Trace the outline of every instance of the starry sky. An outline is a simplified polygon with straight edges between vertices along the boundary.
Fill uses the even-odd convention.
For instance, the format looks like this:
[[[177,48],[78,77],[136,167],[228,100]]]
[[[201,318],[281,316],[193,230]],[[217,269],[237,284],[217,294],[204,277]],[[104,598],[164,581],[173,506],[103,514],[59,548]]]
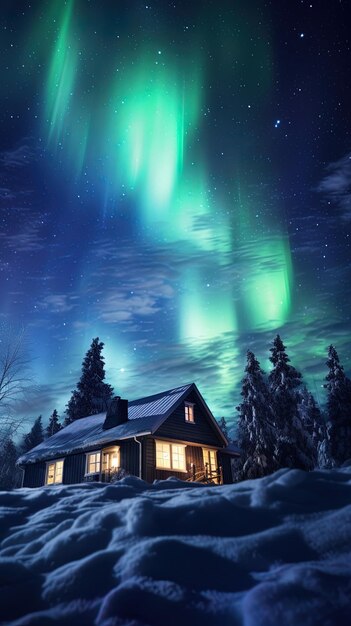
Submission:
[[[61,414],[79,377],[82,360],[94,336],[104,341],[107,379],[119,394],[131,400],[194,380],[216,416],[234,419],[247,348],[253,350],[266,370],[269,345],[279,331],[292,360],[319,401],[323,402],[326,348],[334,343],[347,372],[350,368],[350,337],[351,105],[349,8],[347,1],[335,0],[173,0],[2,0],[0,20],[1,87],[0,116],[0,325],[26,329],[34,388],[17,407],[24,416],[49,415],[55,407]]]

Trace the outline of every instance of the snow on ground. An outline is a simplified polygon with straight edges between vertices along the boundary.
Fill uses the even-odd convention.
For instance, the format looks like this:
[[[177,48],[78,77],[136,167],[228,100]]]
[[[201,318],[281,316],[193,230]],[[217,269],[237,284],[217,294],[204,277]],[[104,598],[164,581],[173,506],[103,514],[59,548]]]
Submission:
[[[350,624],[351,603],[351,466],[338,470],[307,473],[297,470],[281,470],[268,478],[220,487],[181,483],[175,479],[148,484],[134,477],[127,478],[114,485],[91,484],[26,489],[0,493],[0,622],[12,626],[88,625],[113,626],[328,626]]]

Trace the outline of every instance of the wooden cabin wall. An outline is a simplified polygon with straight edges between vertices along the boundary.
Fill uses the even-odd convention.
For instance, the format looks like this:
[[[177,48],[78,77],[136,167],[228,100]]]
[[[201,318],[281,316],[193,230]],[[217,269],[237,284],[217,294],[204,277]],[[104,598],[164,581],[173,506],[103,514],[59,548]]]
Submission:
[[[194,423],[185,422],[184,402],[170,415],[160,427],[155,435],[157,439],[168,438],[199,443],[209,446],[223,446],[224,444],[222,439],[218,433],[215,427],[211,424],[200,403],[196,392],[192,392],[187,398],[187,402],[194,403]]]
[[[232,469],[231,462],[232,459],[231,455],[225,454],[221,454],[221,452],[219,452],[218,457],[219,463],[222,467],[223,483],[226,484],[231,484],[234,482],[233,479]]]
[[[63,484],[75,484],[80,483],[84,481],[84,477],[86,464],[86,456],[83,452],[78,454],[74,454],[64,457],[63,476]]]
[[[124,440],[119,443],[120,447],[120,467],[127,471],[131,475],[139,476],[139,444],[132,440]]]
[[[191,464],[194,463],[197,469],[197,470],[204,469],[202,447],[186,445],[186,464],[187,472],[179,472],[172,470],[166,470],[156,469],[156,448],[155,439],[151,437],[147,437],[144,439],[143,460],[143,478],[148,482],[152,482],[155,480],[165,480],[171,476],[175,476],[181,480],[186,480],[191,477]]]
[[[46,466],[46,462],[37,462],[39,463],[28,464],[23,467],[25,471],[24,476],[23,487],[40,487],[45,484]]]

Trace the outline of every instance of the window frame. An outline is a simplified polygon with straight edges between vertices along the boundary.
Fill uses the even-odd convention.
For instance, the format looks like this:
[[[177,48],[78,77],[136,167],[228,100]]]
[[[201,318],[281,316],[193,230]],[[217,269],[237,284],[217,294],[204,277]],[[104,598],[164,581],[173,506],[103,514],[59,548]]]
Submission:
[[[211,477],[212,477],[213,472],[216,476],[217,479],[219,475],[219,468],[218,449],[214,448],[206,447],[202,446],[202,448],[204,468],[205,469],[207,463]],[[214,467],[211,461],[211,456],[213,453],[214,461]]]
[[[104,473],[115,471],[119,470],[121,467],[121,447],[116,445],[117,446],[111,446],[107,448],[101,449],[100,464],[101,472]],[[110,462],[108,467],[104,466],[104,455],[106,455],[110,456],[111,452],[113,456],[113,454],[116,453],[118,462],[117,466],[110,466]]]
[[[186,467],[186,454],[185,450],[187,446],[184,444],[176,442],[171,442],[163,440],[155,439],[155,464],[156,470],[167,471],[171,471],[181,473],[188,473]],[[157,463],[157,444],[168,445],[169,449],[170,466],[164,467],[166,466],[159,466]],[[184,469],[176,468],[174,466],[173,451],[173,447],[178,448],[182,448],[184,451]],[[178,452],[174,454],[180,454]]]
[[[194,412],[195,403],[189,402],[184,402],[184,418],[186,423],[189,424],[195,424],[195,410]],[[188,419],[187,416],[192,415],[192,419]]]
[[[49,486],[63,484],[64,463],[65,459],[64,458],[60,458],[58,459],[54,459],[46,462],[45,482],[45,486]],[[62,465],[61,480],[57,481],[56,478],[56,471],[57,473],[56,467],[57,463],[62,463]],[[54,477],[53,482],[48,482],[49,471],[49,467],[51,466],[54,465]]]
[[[89,452],[86,453],[86,459],[85,476],[90,476],[98,474],[101,474],[101,467],[102,463],[101,452],[103,452],[99,449],[100,450],[93,450]],[[99,470],[91,471],[89,471],[89,457],[93,455],[97,455],[98,454],[99,456]],[[96,460],[95,462],[95,466],[97,464]]]

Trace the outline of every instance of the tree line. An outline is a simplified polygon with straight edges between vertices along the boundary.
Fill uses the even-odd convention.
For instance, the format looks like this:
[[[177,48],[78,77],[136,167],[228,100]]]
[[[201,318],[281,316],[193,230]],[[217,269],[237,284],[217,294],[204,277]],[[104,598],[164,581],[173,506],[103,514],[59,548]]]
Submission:
[[[326,364],[328,371],[324,386],[328,393],[325,411],[321,411],[312,394],[303,383],[301,374],[292,366],[281,338],[277,335],[270,349],[272,368],[267,377],[253,352],[248,350],[244,377],[242,381],[241,402],[237,408],[238,416],[237,422],[236,443],[240,451],[240,457],[233,465],[234,476],[237,481],[265,476],[283,467],[311,470],[316,467],[329,468],[339,466],[351,458],[351,382],[347,377],[334,347],[330,345]],[[93,339],[83,361],[81,376],[66,406],[65,417],[61,424],[56,408],[51,414],[47,427],[43,427],[41,414],[16,446],[10,430],[0,446],[0,488],[10,488],[20,486],[21,480],[20,472],[16,467],[16,459],[75,420],[106,411],[114,390],[105,380],[104,359],[102,355],[104,344],[98,337]],[[217,422],[229,440],[226,420],[222,418]]]
[[[253,352],[248,351],[244,378],[242,382],[241,401],[238,407],[237,444],[242,456],[233,464],[234,476],[237,481],[265,476],[283,467],[296,468],[309,471],[317,467],[330,468],[337,467],[351,459],[351,381],[346,375],[335,348],[331,345],[328,350],[326,365],[328,370],[324,385],[327,391],[327,400],[325,411],[321,412],[312,394],[302,382],[302,376],[291,364],[284,345],[279,335],[277,335],[270,350],[271,372],[266,376]]]
[[[71,393],[71,397],[66,407],[64,419],[61,423],[57,410],[55,408],[49,419],[48,425],[44,429],[41,414],[36,418],[29,432],[23,435],[19,443],[15,444],[11,429],[4,430],[2,446],[0,443],[0,489],[8,489],[20,486],[21,482],[21,472],[16,466],[16,461],[19,456],[25,453],[56,433],[69,424],[78,419],[105,411],[113,395],[113,387],[104,381],[105,377],[104,359],[102,355],[104,344],[98,337],[93,339],[90,347],[86,354],[82,364],[82,373],[76,387]],[[9,424],[13,423],[9,419]]]

